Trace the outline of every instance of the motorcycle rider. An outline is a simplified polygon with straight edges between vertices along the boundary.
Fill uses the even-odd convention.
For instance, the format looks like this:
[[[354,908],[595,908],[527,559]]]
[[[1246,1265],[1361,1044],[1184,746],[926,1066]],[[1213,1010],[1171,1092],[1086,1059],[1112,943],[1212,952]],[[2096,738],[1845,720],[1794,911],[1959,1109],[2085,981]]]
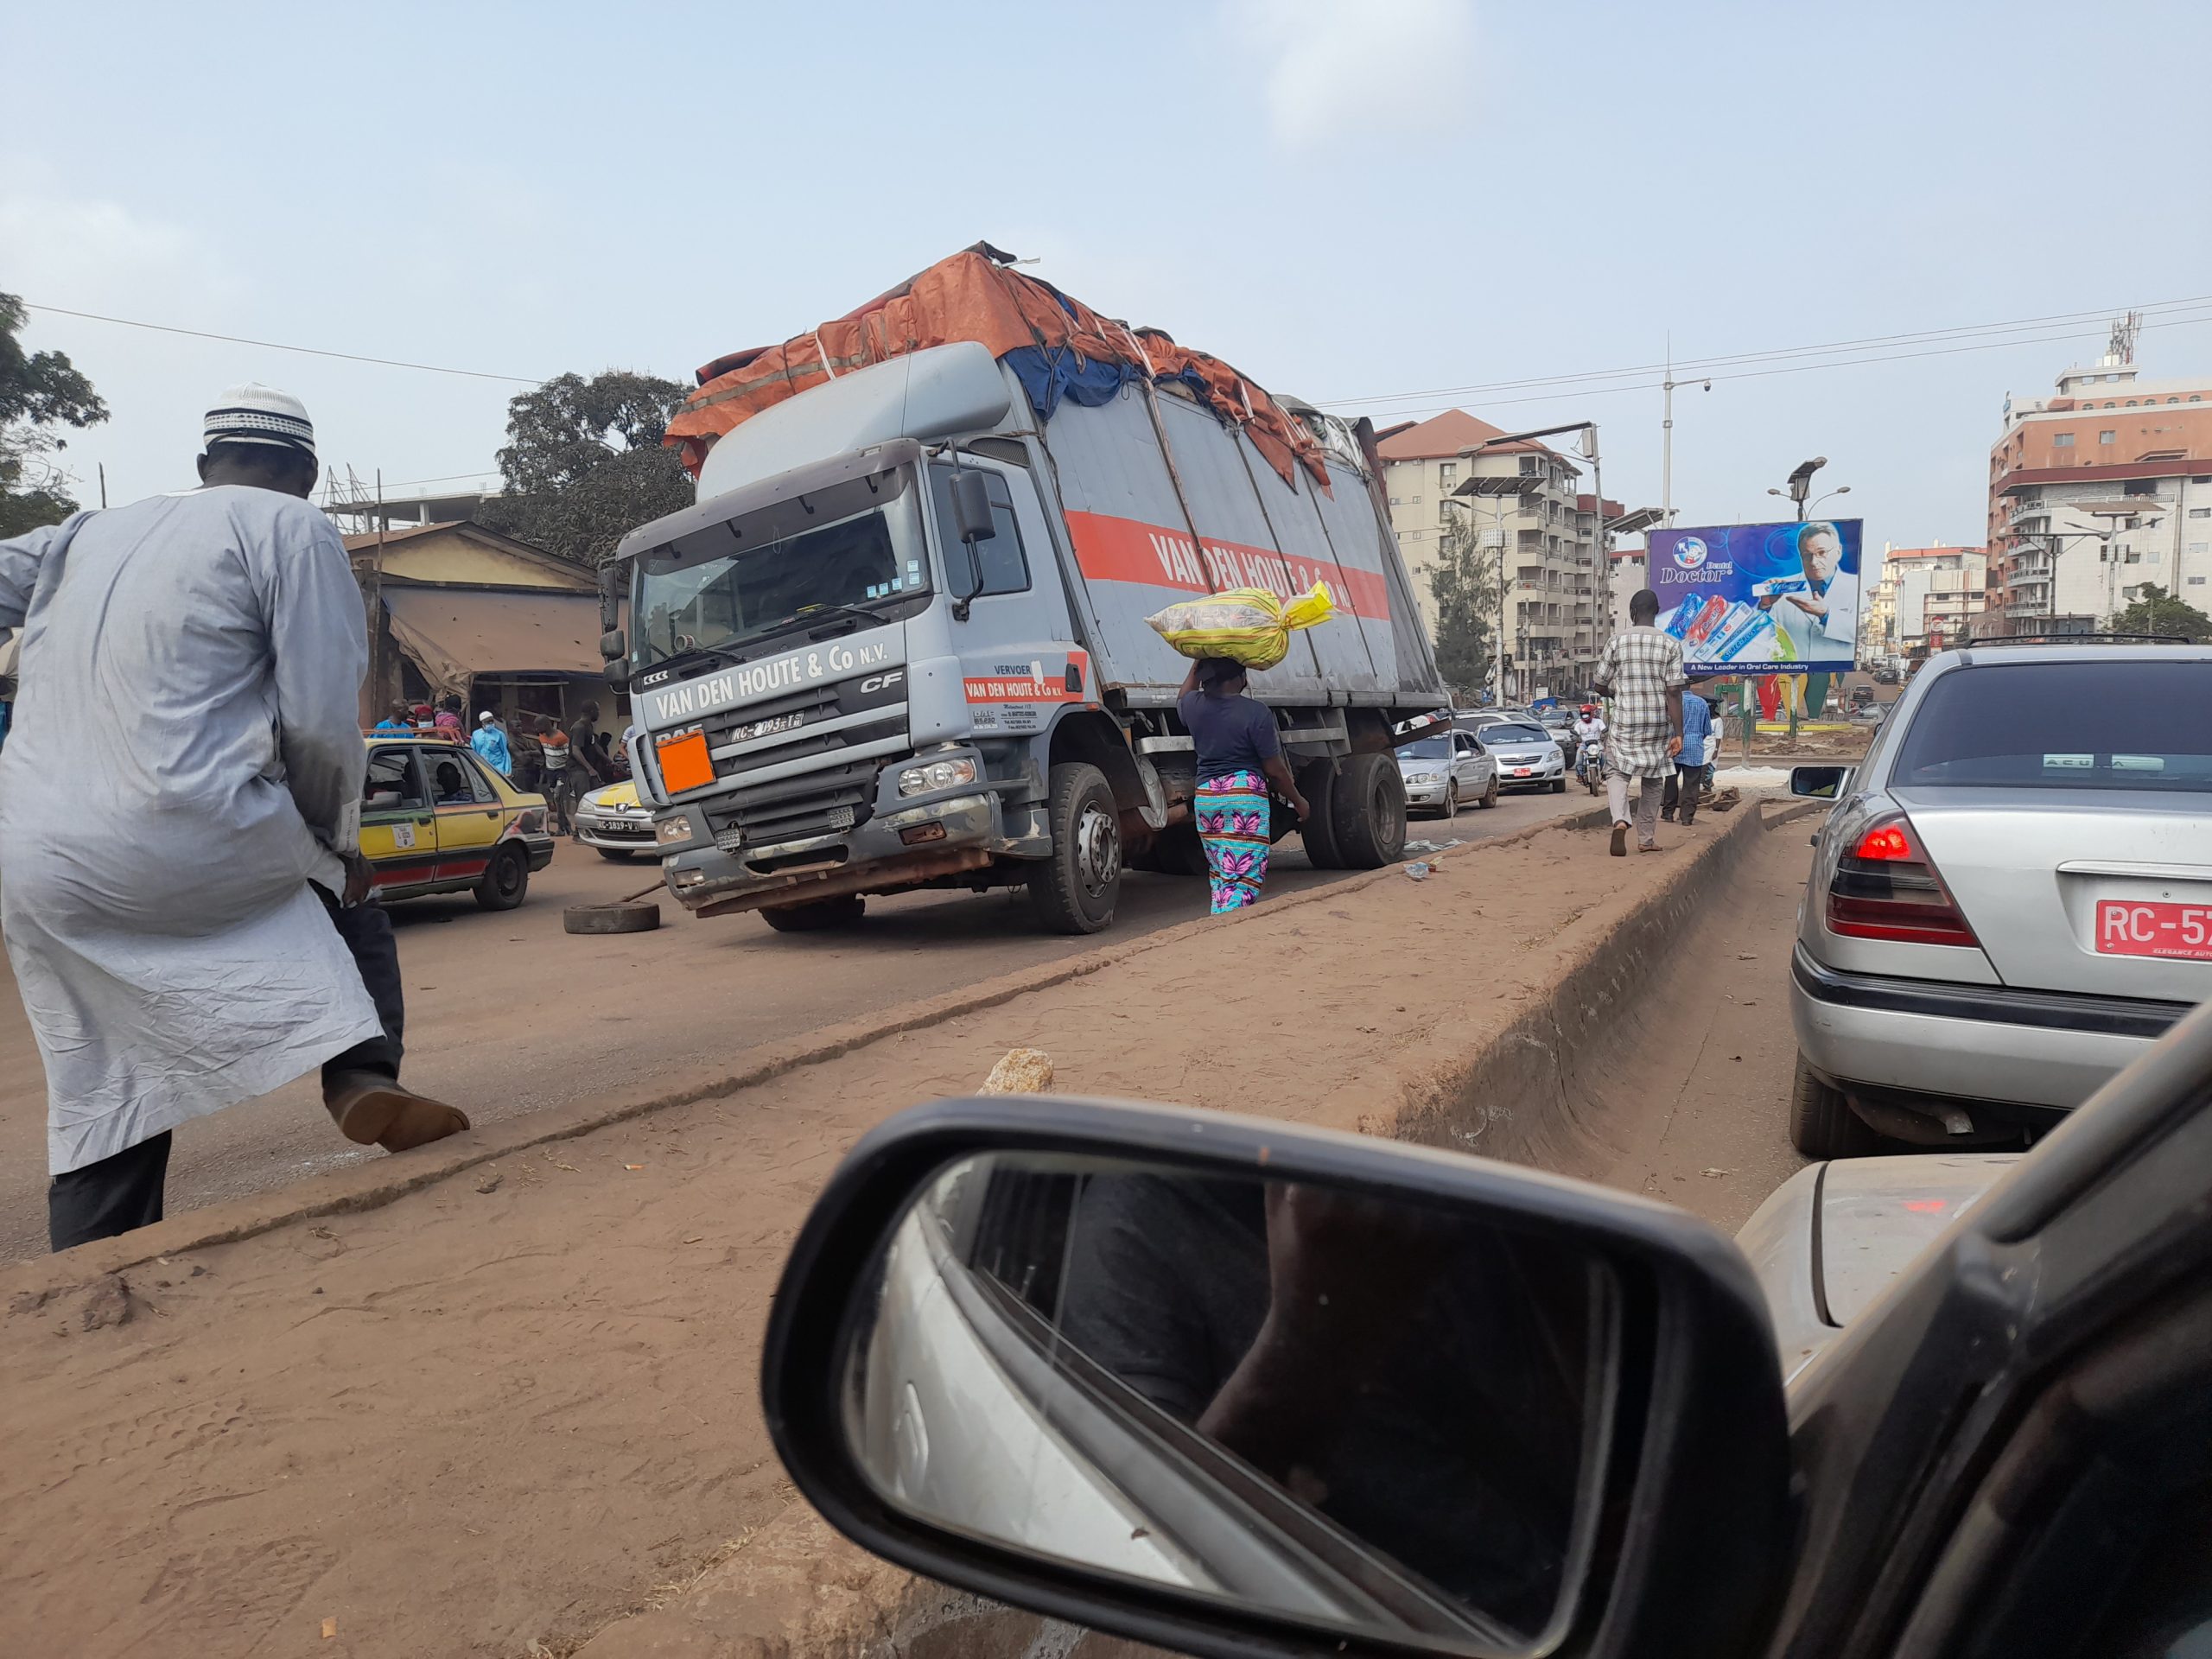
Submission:
[[[1580,706],[1573,728],[1578,741],[1577,772],[1586,773],[1594,760],[1600,756],[1605,725],[1601,715],[1595,705],[1586,703]]]

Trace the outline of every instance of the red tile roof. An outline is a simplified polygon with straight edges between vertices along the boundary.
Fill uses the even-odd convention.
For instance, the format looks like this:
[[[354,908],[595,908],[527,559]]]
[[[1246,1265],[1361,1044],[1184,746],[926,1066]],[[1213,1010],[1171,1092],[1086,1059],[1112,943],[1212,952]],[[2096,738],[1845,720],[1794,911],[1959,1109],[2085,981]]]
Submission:
[[[1393,428],[1378,435],[1378,450],[1384,461],[1453,458],[1478,442],[1503,435],[1505,430],[1456,408],[1426,421]],[[1496,453],[1535,452],[1551,453],[1545,445],[1534,440],[1496,447]]]

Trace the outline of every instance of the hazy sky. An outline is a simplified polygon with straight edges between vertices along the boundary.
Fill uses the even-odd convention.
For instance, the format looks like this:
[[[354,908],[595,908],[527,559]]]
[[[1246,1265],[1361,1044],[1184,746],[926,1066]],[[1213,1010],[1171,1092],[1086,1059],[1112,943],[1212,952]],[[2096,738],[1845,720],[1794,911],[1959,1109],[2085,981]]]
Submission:
[[[1753,352],[2212,296],[2212,126],[2203,119],[2212,4],[1461,4],[1453,0],[1192,0],[1108,5],[52,5],[10,9],[8,113],[0,125],[0,289],[49,306],[524,378],[622,365],[681,378],[715,354],[799,333],[979,237],[1043,262],[1033,270],[1098,308],[1224,356],[1273,389],[1391,418],[1458,403],[1510,427],[1599,419],[1610,495],[1657,499],[1661,397],[1656,390],[1382,397],[1656,363]],[[2101,350],[2101,322],[2053,326],[2088,336],[1923,356],[1873,365],[1738,378],[1677,395],[1675,496],[1683,523],[1764,516],[1765,490],[1805,454],[1825,454],[1873,545],[1980,539],[1986,458],[2005,392],[2043,393],[2059,368]],[[255,377],[306,400],[328,461],[399,484],[492,467],[513,384],[332,361],[34,313],[29,344],[67,350],[109,400],[114,418],[70,448],[87,499],[99,461],[116,499],[188,484],[200,412],[225,385]],[[2145,375],[2212,372],[2212,303],[2143,334]]]

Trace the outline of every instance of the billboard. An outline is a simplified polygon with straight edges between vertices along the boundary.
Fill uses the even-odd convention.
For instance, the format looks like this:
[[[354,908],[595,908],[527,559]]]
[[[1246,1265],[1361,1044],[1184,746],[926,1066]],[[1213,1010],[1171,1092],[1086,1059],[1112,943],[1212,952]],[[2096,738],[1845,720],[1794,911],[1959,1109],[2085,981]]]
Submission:
[[[1860,594],[1863,520],[1821,520],[1652,531],[1649,537],[1649,581],[1660,602],[1657,626],[1682,641],[1686,667],[1693,675],[1842,672],[1853,667]]]

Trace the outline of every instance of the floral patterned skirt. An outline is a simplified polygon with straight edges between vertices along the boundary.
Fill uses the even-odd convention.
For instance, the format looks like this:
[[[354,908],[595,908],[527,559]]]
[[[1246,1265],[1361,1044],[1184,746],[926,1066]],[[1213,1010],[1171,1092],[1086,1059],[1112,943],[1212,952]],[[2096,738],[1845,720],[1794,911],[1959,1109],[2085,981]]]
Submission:
[[[1212,913],[1231,912],[1256,903],[1266,873],[1269,851],[1270,810],[1264,778],[1254,772],[1241,771],[1199,780],[1194,810],[1209,868]]]

